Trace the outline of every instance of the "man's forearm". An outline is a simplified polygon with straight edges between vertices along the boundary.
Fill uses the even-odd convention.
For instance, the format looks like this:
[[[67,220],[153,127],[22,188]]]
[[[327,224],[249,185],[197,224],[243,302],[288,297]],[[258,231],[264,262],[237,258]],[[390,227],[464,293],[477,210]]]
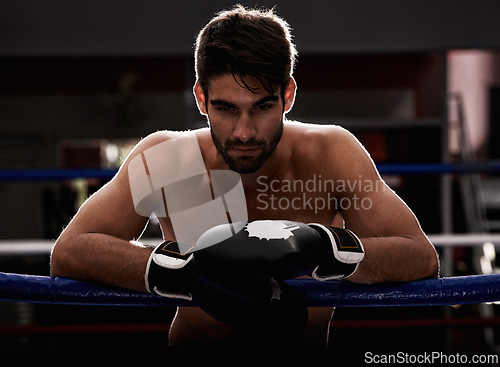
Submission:
[[[114,285],[136,290],[145,291],[144,274],[147,262],[152,249],[104,234],[98,233],[87,233],[71,236],[62,235],[57,241],[52,253],[51,262],[51,275],[56,276],[62,276]]]
[[[361,238],[365,251],[365,258],[360,264],[357,270],[348,280],[356,283],[369,284],[393,281],[410,281],[438,276],[438,262],[437,255],[433,247],[426,239],[418,240],[400,237],[374,237],[370,238]]]

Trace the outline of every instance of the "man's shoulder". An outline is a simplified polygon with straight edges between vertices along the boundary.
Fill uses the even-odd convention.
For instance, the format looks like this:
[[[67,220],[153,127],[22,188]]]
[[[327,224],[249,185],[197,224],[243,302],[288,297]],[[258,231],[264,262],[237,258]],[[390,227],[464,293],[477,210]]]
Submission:
[[[311,139],[320,141],[324,139],[340,138],[352,135],[348,130],[339,125],[333,124],[321,124],[309,123],[294,121],[287,121],[285,127],[289,130],[290,134],[298,138],[307,139]]]
[[[291,121],[286,126],[292,143],[296,150],[305,151],[312,153],[316,151],[323,152],[327,149],[330,149],[336,147],[338,148],[343,146],[352,144],[356,140],[351,132],[341,126],[332,124],[320,124],[306,123]]]
[[[141,139],[139,143],[137,144],[136,149],[139,153],[154,146],[174,139],[191,138],[199,137],[205,135],[206,135],[204,131],[208,129],[197,129],[195,130],[176,131],[168,130],[163,130],[152,133]]]
[[[203,129],[198,130],[175,131],[167,130],[163,130],[152,133],[141,139],[135,146],[126,159],[120,171],[124,171],[133,160],[138,156],[144,154],[153,154],[157,156],[160,154],[163,158],[168,158],[169,154],[163,154],[165,153],[174,151],[183,152],[186,156],[191,151],[198,151],[195,149],[190,149],[188,148],[197,146],[196,141]],[[172,144],[168,142],[176,142]],[[188,146],[185,143],[191,144]]]
[[[366,164],[369,160],[369,156],[364,148],[355,136],[343,127],[336,125],[324,125],[308,124],[298,123],[289,126],[292,146],[292,151],[291,160],[301,172],[305,171],[317,173],[321,173],[325,178],[332,174],[336,177],[349,177],[354,172],[359,172],[366,169]]]

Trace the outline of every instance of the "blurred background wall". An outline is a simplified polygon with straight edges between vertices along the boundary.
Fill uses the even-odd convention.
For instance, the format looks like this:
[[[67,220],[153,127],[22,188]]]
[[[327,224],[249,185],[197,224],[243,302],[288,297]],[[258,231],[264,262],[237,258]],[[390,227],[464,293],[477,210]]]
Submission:
[[[197,32],[218,11],[233,6],[232,1],[105,0],[65,1],[3,0],[0,6],[0,169],[115,167],[137,140],[158,129],[180,130],[205,126],[205,122],[196,109],[191,91],[194,82],[193,45]],[[295,75],[299,87],[296,105],[288,118],[311,122],[340,124],[353,131],[366,146],[377,162],[441,162],[447,142],[447,90],[464,91],[472,140],[484,156],[488,156],[489,119],[489,88],[498,83],[498,55],[494,50],[500,46],[500,23],[497,18],[500,5],[495,1],[352,1],[261,1],[257,6],[272,7],[292,25],[300,57]],[[0,182],[0,238],[55,238],[86,195],[103,183],[94,180],[83,184],[79,182]],[[438,232],[442,229],[439,214],[439,182],[431,178],[386,177],[422,219],[426,231]],[[255,2],[241,2],[248,6],[255,6]],[[450,153],[457,152],[452,141]]]

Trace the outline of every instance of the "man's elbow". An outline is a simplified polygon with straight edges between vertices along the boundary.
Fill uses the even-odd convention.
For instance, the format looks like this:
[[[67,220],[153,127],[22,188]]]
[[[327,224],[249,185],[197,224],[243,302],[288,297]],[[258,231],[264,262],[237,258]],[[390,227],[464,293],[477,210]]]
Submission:
[[[423,259],[422,264],[424,264],[423,268],[424,272],[424,276],[421,278],[435,278],[439,277],[440,269],[439,257],[434,247],[431,243],[427,241],[425,254],[423,255]]]
[[[61,236],[56,242],[52,249],[51,253],[50,262],[50,270],[51,276],[63,276],[70,277],[71,266],[69,265],[71,258],[69,249],[66,242]]]

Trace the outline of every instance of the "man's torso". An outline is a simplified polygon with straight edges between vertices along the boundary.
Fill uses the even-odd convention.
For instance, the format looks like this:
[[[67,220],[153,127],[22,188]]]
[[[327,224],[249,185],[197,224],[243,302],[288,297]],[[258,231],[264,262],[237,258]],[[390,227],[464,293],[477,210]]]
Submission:
[[[286,219],[308,223],[315,222],[342,225],[342,221],[335,223],[336,206],[335,187],[337,180],[332,175],[332,168],[327,157],[321,150],[321,144],[317,140],[322,138],[320,126],[286,123],[281,145],[281,150],[283,157],[278,169],[273,171],[272,176],[265,173],[253,175],[250,181],[247,176],[243,183],[249,221],[265,219]],[[227,337],[233,328],[214,319],[197,307],[179,308],[171,329],[170,339],[171,345],[182,345],[186,343],[213,341]],[[309,322],[305,333],[308,340],[316,338],[320,344],[325,342],[333,309],[328,308],[309,308]],[[208,128],[195,131],[207,170],[216,169],[227,169],[220,161],[214,146]],[[175,237],[171,223],[168,218],[159,218],[164,237],[170,239]],[[309,129],[314,130],[310,134]]]

